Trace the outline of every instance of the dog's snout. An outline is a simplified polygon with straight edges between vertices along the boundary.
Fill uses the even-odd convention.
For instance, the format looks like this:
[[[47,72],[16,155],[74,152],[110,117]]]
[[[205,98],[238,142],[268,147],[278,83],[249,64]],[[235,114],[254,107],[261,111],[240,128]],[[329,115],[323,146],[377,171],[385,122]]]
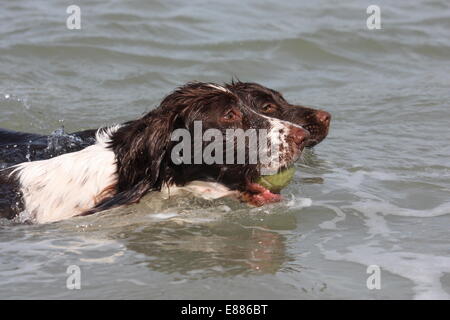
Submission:
[[[316,119],[317,117],[318,121],[326,125],[327,127],[330,123],[331,119],[331,114],[327,112],[322,110],[318,110],[316,114]]]
[[[293,125],[290,132],[293,140],[296,145],[300,147],[299,148],[303,147],[310,136],[310,133],[306,130],[300,127],[294,127]]]

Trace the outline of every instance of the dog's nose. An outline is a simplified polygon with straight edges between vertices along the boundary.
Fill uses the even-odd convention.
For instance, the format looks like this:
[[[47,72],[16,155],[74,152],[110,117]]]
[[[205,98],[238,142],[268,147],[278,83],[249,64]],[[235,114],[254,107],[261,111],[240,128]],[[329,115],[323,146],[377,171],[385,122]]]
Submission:
[[[318,121],[326,125],[327,126],[329,126],[331,119],[331,114],[327,112],[322,110],[318,110],[316,114],[316,117]]]
[[[301,148],[305,145],[306,141],[309,139],[310,135],[310,133],[306,130],[300,127],[294,126],[296,127],[292,126],[290,134],[291,133],[293,140],[298,147]]]

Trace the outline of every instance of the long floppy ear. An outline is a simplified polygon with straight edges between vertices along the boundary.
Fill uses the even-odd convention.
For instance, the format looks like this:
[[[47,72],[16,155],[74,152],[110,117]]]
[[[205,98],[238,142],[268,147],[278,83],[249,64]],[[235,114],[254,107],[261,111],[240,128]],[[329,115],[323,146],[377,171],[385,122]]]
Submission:
[[[129,122],[119,129],[112,137],[110,146],[113,150],[116,156],[117,173],[118,177],[116,188],[116,194],[98,203],[95,208],[82,214],[85,215],[108,209],[116,206],[138,202],[148,191],[156,190],[160,190],[163,184],[169,180],[171,171],[169,167],[170,155],[171,135],[177,124],[178,114],[172,110],[161,110],[161,108],[157,108],[140,119]]]
[[[118,171],[118,192],[127,190],[145,180],[150,184],[151,189],[159,189],[163,181],[159,178],[163,178],[167,164],[163,161],[170,146],[171,142],[171,135],[175,128],[178,116],[177,113],[171,110],[162,110],[159,108],[150,112],[141,119],[134,121],[119,129],[112,139],[111,147],[114,151],[116,156]]]

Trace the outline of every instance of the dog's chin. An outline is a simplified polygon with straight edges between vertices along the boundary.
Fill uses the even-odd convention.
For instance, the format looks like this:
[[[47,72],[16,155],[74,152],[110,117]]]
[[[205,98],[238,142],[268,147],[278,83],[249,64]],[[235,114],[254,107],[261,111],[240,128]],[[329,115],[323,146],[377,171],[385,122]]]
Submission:
[[[314,125],[308,125],[304,127],[304,128],[309,131],[311,135],[307,141],[305,145],[305,147],[309,148],[313,147],[323,141],[327,136],[329,131],[329,127],[320,126]]]
[[[314,147],[316,145],[322,142],[328,135],[328,129],[323,132],[319,134],[315,134],[315,135],[308,139],[305,146],[308,148]]]
[[[311,148],[318,144],[321,140],[313,139],[309,139],[306,145],[307,148]]]
[[[325,133],[318,135],[316,135],[312,138],[308,139],[307,143],[306,143],[305,147],[310,148],[311,148],[315,146],[324,140],[327,136],[328,132],[325,132]]]

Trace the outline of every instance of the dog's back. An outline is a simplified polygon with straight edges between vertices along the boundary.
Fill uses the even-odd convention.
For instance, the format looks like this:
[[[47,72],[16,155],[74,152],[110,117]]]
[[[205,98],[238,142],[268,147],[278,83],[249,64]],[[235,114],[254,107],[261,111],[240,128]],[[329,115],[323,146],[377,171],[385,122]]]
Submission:
[[[0,128],[0,169],[24,162],[39,160],[49,159],[59,155],[84,149],[86,147],[95,143],[95,134],[96,130],[89,130],[82,132],[80,136],[73,134],[66,134],[63,132],[56,132],[50,135],[44,135],[14,131]]]

